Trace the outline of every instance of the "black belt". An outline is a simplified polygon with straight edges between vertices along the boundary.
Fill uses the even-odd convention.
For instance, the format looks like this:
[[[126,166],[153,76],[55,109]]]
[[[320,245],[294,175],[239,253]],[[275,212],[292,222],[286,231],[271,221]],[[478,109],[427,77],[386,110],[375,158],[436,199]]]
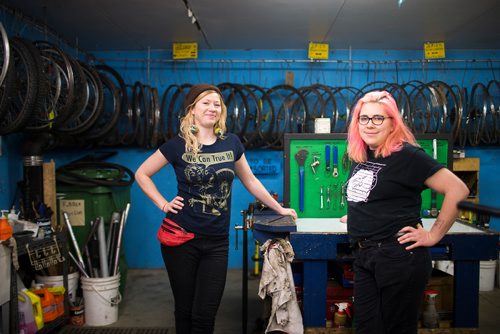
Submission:
[[[372,247],[378,247],[382,245],[383,244],[385,244],[396,241],[401,236],[405,234],[404,232],[399,232],[394,235],[388,238],[379,240],[374,240],[366,239],[358,240],[354,242],[354,245],[361,249]]]

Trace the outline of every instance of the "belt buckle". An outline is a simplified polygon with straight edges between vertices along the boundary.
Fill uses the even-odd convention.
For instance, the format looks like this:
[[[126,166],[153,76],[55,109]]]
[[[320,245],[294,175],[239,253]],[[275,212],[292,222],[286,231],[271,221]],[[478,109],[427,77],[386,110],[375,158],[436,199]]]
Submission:
[[[362,249],[369,247],[365,244],[366,241],[370,241],[368,240],[360,240],[358,241],[357,242],[358,246],[361,250]]]

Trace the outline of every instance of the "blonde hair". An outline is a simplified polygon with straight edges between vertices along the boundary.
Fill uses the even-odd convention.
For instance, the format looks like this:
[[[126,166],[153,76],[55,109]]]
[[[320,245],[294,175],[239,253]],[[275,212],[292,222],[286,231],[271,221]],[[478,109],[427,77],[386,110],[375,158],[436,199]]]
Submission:
[[[405,125],[400,113],[396,102],[392,95],[386,91],[372,91],[364,95],[357,103],[353,111],[351,122],[348,129],[348,142],[347,151],[350,159],[358,163],[367,162],[367,146],[361,137],[359,130],[359,123],[358,118],[363,105],[367,103],[378,103],[392,120],[393,130],[389,135],[383,144],[376,148],[375,152],[375,157],[386,157],[397,151],[402,149],[403,143],[407,142],[413,145],[418,146],[415,139],[409,128]]]
[[[227,108],[224,102],[222,97],[216,90],[205,90],[195,98],[193,102],[189,105],[188,105],[184,111],[184,116],[181,118],[180,123],[179,135],[184,139],[186,143],[185,148],[187,152],[191,152],[196,155],[201,152],[202,144],[199,143],[198,138],[191,130],[191,128],[194,124],[194,118],[191,113],[191,111],[194,107],[198,101],[209,94],[213,93],[217,93],[219,95],[221,107],[221,114],[219,119],[216,123],[214,127],[214,133],[217,129],[221,129],[215,134],[223,139],[223,135],[226,131]]]

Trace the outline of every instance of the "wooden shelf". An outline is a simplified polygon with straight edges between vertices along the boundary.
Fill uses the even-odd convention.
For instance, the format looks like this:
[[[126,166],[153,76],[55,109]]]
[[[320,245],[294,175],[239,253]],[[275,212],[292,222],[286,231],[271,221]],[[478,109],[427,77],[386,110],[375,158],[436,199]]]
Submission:
[[[467,201],[475,203],[479,203],[479,182],[480,162],[480,158],[457,158],[453,160],[453,172],[466,184],[469,189],[470,193]],[[474,213],[467,210],[460,210],[459,218],[473,223],[477,221],[477,215]]]

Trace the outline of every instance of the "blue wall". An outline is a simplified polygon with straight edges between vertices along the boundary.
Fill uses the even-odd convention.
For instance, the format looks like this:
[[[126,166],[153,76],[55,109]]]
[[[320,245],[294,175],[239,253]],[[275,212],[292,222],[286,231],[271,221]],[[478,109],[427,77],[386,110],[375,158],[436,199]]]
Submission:
[[[162,267],[162,262],[156,237],[156,232],[162,217],[160,212],[145,196],[136,184],[132,185],[131,192],[131,208],[124,236],[124,249],[129,266],[135,268],[153,268]],[[500,201],[498,197],[500,186],[500,179],[497,171],[500,148],[471,148],[466,150],[466,156],[481,158],[479,195],[482,204],[500,207]],[[20,143],[7,136],[3,138],[3,154],[0,158],[0,179],[2,183],[0,202],[0,208],[6,208],[10,205],[15,187],[15,182],[22,179],[22,158],[18,149]],[[229,264],[231,268],[240,268],[242,263],[242,235],[240,230],[237,251],[234,225],[243,223],[240,211],[246,208],[254,199],[244,188],[238,179],[234,184],[232,202],[230,260]],[[278,193],[281,200],[283,196],[283,152],[279,151],[259,150],[251,150],[246,153],[248,159],[269,159],[281,161],[278,175],[258,176],[267,189]],[[134,171],[140,164],[154,150],[134,149],[121,149],[108,161],[124,165]],[[166,198],[174,198],[176,190],[174,173],[171,168],[166,168],[153,177],[160,191],[165,194]],[[73,150],[69,152],[49,152],[44,157],[45,161],[55,160],[57,168],[90,152]],[[500,231],[500,223],[498,219],[492,219],[490,228]],[[251,255],[254,249],[253,240],[250,235],[249,251]]]
[[[158,50],[135,52],[94,52],[97,61],[103,61],[112,66],[122,75],[128,85],[138,81],[158,88],[160,95],[169,84],[208,82],[215,84],[226,82],[245,84],[254,84],[267,88],[284,83],[288,71],[294,73],[294,86],[301,87],[317,83],[333,86],[351,86],[359,88],[373,81],[383,81],[403,83],[413,80],[426,82],[437,80],[470,88],[476,81],[485,83],[500,78],[499,62],[475,62],[471,60],[500,60],[500,50],[480,51],[446,50],[447,60],[469,60],[453,62],[422,62],[422,51],[372,50],[332,50],[329,58],[342,62],[303,62],[307,57],[307,50],[199,50],[199,62],[171,62],[171,50]],[[154,268],[163,266],[156,237],[156,231],[162,217],[160,212],[134,184],[131,190],[132,205],[124,237],[124,248],[129,266],[136,268]],[[0,208],[8,208],[14,195],[16,182],[22,180],[22,136],[14,134],[2,138],[0,162]],[[497,196],[500,188],[500,179],[497,174],[499,147],[466,148],[466,156],[481,158],[480,185],[481,204],[500,206]],[[271,159],[280,161],[279,174],[260,177],[265,187],[278,193],[281,200],[283,195],[283,165],[281,151],[253,150],[247,152],[247,159]],[[154,150],[118,148],[118,154],[108,160],[135,170]],[[232,202],[232,226],[242,223],[240,211],[246,208],[253,199],[239,182],[235,181]],[[167,168],[155,176],[159,189],[168,198],[173,198],[176,192],[172,168]],[[84,155],[89,151],[73,150],[62,152],[48,152],[44,157],[45,161],[55,159],[57,168]],[[32,39],[42,38],[39,32],[15,21],[7,16],[4,26],[11,36],[21,32],[23,36]],[[238,250],[235,250],[235,230],[231,228],[230,268],[239,268],[242,263],[242,239],[240,234]],[[85,58],[84,54],[78,54],[70,48],[65,48],[75,57]],[[500,222],[493,219],[491,227],[500,231]],[[59,46],[66,47],[60,41],[56,41]],[[252,242],[250,253],[254,253]]]
[[[500,148],[498,147],[493,148],[485,147],[479,148],[468,148],[466,151],[466,156],[480,158],[479,185],[479,199],[481,204],[498,208],[500,208],[500,179],[498,169],[500,161]],[[490,219],[490,228],[499,232],[500,232],[500,217]]]

